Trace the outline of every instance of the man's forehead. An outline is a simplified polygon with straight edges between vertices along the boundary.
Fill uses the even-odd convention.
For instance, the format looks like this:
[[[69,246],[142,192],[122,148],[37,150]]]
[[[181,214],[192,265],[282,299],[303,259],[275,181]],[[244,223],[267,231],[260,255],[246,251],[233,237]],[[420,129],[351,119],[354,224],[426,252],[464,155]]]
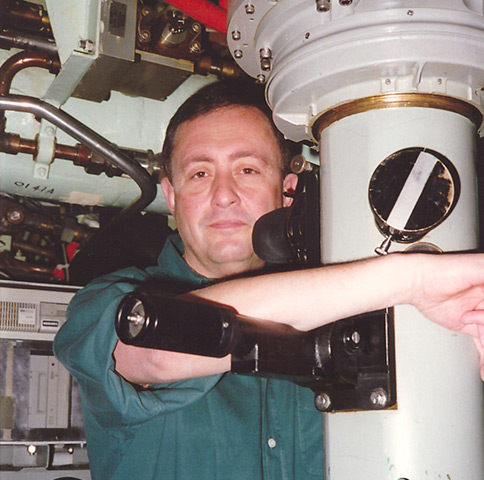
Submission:
[[[244,146],[239,147],[234,144],[234,149],[230,154],[230,159],[255,156],[268,163],[274,158],[281,162],[281,149],[273,127],[268,117],[255,106],[247,106],[231,105],[212,110],[180,124],[174,137],[171,162],[175,159],[178,164],[181,156],[183,159],[187,153],[192,161],[210,160],[209,155],[199,149],[200,144],[187,141],[187,138],[201,131],[204,135],[199,139],[202,143],[206,140],[217,139],[223,143],[225,139],[225,132],[233,133],[234,137],[243,138]],[[251,117],[248,122],[244,122],[243,126],[236,121],[225,120],[223,116],[235,115],[240,115],[243,119],[246,115]],[[211,129],[211,122],[221,123],[224,130],[227,126],[227,130],[221,131],[215,128]],[[263,142],[258,133],[262,133],[260,121],[267,126],[267,131],[263,130]],[[253,130],[253,135],[244,132],[247,128]],[[253,149],[259,139],[258,149]],[[274,146],[278,152],[274,155]]]

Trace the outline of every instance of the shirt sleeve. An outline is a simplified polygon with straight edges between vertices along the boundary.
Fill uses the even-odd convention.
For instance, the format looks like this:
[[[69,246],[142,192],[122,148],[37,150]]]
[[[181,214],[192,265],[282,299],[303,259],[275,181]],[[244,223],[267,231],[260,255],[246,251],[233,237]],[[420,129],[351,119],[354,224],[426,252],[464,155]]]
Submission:
[[[155,416],[172,412],[196,401],[210,391],[220,381],[221,375],[215,375],[154,386],[146,390],[142,390],[128,382],[115,372],[113,354],[117,339],[115,328],[115,315],[121,299],[128,293],[136,288],[147,276],[143,271],[135,269],[127,269],[122,275],[116,274],[103,277],[95,281],[76,294],[69,305],[65,323],[56,336],[54,343],[54,353],[70,372],[80,386],[83,409],[88,409],[100,425],[105,427],[140,424]]]

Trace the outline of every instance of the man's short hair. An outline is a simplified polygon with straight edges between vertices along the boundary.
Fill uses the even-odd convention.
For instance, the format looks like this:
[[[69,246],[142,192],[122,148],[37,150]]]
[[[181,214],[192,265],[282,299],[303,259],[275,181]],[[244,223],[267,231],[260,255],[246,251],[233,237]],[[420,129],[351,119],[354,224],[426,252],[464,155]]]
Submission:
[[[274,125],[272,119],[272,113],[265,100],[263,87],[253,81],[237,79],[229,79],[207,85],[188,98],[179,108],[168,124],[166,132],[161,156],[162,160],[162,166],[166,175],[171,182],[172,172],[171,159],[175,145],[175,138],[181,124],[220,109],[233,106],[240,106],[255,107],[261,111],[269,121],[280,148],[281,154],[281,169],[284,176],[289,172],[289,163],[293,155],[297,153],[297,147],[294,143],[287,141]]]

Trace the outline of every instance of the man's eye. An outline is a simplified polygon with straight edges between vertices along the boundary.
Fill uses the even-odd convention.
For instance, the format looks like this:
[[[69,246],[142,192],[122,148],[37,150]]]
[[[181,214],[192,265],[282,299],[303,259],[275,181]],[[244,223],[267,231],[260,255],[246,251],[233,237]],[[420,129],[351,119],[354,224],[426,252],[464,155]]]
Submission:
[[[193,178],[203,178],[208,175],[207,174],[207,173],[203,171],[198,171],[200,172],[196,172],[193,176]]]
[[[249,167],[245,168],[243,168],[242,171],[244,174],[254,174],[258,172],[254,169]]]

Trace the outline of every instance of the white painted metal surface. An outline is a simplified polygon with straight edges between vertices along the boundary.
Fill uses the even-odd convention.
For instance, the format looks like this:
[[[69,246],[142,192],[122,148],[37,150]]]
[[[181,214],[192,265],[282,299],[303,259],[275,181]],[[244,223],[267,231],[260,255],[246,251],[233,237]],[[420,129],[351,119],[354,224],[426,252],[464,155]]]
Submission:
[[[428,321],[411,307],[397,307],[395,311],[396,329],[397,409],[388,411],[324,414],[326,474],[326,480],[356,479],[414,480],[427,479],[478,480],[484,478],[484,399],[476,352],[471,338],[442,328]],[[407,147],[424,146],[444,154],[457,168],[462,186],[460,197],[455,209],[446,220],[423,238],[421,242],[430,243],[445,251],[476,249],[478,243],[477,220],[477,201],[474,164],[475,128],[471,121],[457,114],[422,108],[401,108],[366,112],[345,118],[325,129],[321,139],[322,257],[324,264],[373,256],[383,237],[376,225],[368,201],[368,186],[373,170],[391,153]],[[404,251],[408,245],[394,243],[390,251]]]

